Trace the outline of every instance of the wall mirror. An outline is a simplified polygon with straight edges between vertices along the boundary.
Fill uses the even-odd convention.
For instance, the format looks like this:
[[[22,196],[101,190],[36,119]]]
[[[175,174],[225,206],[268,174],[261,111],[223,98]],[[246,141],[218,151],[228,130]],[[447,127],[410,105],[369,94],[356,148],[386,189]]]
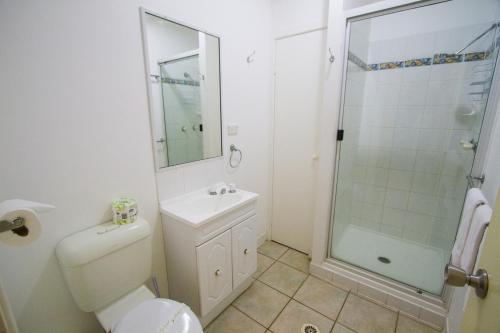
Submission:
[[[141,9],[144,50],[149,97],[152,137],[157,170],[167,167],[220,156],[222,152],[220,85],[219,37],[173,21],[151,12]]]

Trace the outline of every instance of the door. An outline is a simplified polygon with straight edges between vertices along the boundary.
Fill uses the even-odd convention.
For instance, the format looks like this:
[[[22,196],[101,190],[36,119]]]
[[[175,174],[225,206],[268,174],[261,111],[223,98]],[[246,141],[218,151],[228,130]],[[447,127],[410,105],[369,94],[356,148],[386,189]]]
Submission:
[[[275,93],[274,148],[273,203],[272,239],[276,241],[306,253],[310,253],[312,235],[314,200],[314,182],[316,169],[318,120],[321,101],[324,55],[326,40],[326,30],[319,30],[276,40]]]
[[[237,225],[231,229],[232,233],[232,243],[233,265],[233,288],[236,288],[256,271],[257,267],[257,245],[255,225],[256,223],[256,216],[253,216]]]
[[[231,231],[229,230],[196,248],[198,264],[198,272],[200,292],[201,315],[204,316],[209,312],[224,298],[232,292],[232,275],[231,252]]]
[[[471,332],[480,333],[487,333],[500,332],[500,317],[497,312],[500,307],[500,209],[500,191],[497,195],[497,199],[492,218],[486,234],[481,255],[477,267],[482,268],[487,270],[489,277],[489,290],[485,299],[479,299],[471,289],[462,322],[460,333],[467,333]]]

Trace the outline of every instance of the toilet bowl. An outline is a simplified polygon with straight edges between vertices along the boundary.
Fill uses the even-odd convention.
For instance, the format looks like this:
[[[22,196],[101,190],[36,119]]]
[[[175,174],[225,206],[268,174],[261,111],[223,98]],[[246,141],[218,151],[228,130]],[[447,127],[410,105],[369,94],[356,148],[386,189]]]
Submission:
[[[135,333],[139,332],[150,333],[202,333],[203,331],[199,321],[189,307],[184,304],[171,300],[159,298],[145,301],[141,303],[130,311],[117,322],[111,329],[111,333]]]
[[[106,332],[118,333],[161,333],[179,332],[188,333],[203,333],[200,322],[196,316],[187,305],[169,299],[157,298],[146,286],[142,285],[110,305],[95,311],[96,317]]]
[[[99,322],[106,332],[119,333],[202,333],[202,327],[197,317],[187,305],[168,299],[157,298],[143,283],[151,276],[151,228],[145,220],[139,218],[136,222],[125,225],[118,225],[107,223],[81,231],[62,240],[56,248],[56,254],[67,284],[75,301],[81,310],[88,312],[94,312]]]

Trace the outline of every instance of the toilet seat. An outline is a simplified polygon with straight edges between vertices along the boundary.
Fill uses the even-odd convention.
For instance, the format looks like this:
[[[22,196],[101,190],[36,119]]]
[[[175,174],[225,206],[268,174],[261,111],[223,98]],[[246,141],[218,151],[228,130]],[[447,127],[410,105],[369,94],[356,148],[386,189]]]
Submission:
[[[203,333],[201,325],[198,319],[188,306],[172,300],[158,298],[147,300],[139,304],[131,310],[116,323],[111,330],[112,333],[135,333],[139,332],[144,333],[176,333],[180,332],[185,333]]]

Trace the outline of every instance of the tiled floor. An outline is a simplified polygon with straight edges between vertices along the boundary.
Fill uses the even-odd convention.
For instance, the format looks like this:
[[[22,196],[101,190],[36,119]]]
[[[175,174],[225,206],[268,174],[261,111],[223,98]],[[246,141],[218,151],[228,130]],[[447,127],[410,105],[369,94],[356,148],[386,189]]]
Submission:
[[[274,242],[267,242],[259,248],[257,272],[253,275],[256,281],[204,330],[208,333],[299,333],[303,325],[309,323],[317,326],[322,333],[436,333],[439,332],[411,318],[332,285],[308,274],[309,259],[306,255]]]

